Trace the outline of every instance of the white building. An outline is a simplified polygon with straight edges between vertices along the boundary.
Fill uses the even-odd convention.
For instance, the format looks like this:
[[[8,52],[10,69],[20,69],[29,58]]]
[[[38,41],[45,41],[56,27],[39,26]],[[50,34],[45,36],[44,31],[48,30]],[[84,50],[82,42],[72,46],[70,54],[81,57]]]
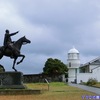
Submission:
[[[74,82],[77,78],[77,73],[79,69],[80,65],[79,52],[80,51],[76,50],[73,46],[73,48],[69,50],[68,55],[67,63],[68,65],[68,70],[69,68],[68,73],[68,82]]]
[[[93,78],[97,79],[99,83],[100,81],[100,57],[97,58],[92,60],[93,61],[87,62],[87,63],[82,65],[80,64],[79,51],[73,47],[73,48],[69,50],[68,54],[67,65],[69,70],[68,71],[68,82],[76,82],[77,83],[86,82],[89,80],[87,79]]]

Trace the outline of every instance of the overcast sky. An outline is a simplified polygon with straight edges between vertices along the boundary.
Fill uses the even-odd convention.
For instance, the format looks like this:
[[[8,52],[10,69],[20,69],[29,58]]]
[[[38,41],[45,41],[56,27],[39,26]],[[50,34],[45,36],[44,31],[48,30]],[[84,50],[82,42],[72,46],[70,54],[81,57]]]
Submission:
[[[25,74],[30,74],[41,73],[45,63],[48,58],[57,58],[59,59],[66,64],[67,64],[67,54],[70,49],[74,46],[80,53],[80,57],[81,63],[85,63],[99,56],[100,56],[100,0],[0,0],[0,43],[1,47],[3,45],[3,41],[5,30],[9,28],[10,32],[14,32],[19,30],[18,34],[12,37],[12,40],[16,41],[17,40],[21,37],[25,35],[27,38],[31,40],[31,44],[23,45],[23,46],[20,52],[26,56],[25,60],[19,65],[16,65],[16,70],[21,71]],[[0,60],[0,64],[1,64],[5,67],[6,71],[13,71],[12,66],[13,60],[8,57],[4,57]]]

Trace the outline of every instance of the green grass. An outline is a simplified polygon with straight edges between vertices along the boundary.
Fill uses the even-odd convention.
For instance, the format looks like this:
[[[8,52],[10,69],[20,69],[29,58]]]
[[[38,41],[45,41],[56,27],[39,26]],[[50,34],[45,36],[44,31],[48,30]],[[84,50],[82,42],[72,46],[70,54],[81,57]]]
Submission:
[[[100,82],[99,82],[96,84],[92,86],[99,87],[100,89]]]
[[[35,83],[25,84],[28,88],[33,89],[39,89],[43,90],[43,93],[38,95],[12,95],[0,96],[0,100],[82,100],[82,97],[80,96],[85,95],[90,95],[88,96],[92,95],[96,95],[96,94],[89,92],[83,90],[75,87],[68,86],[67,84],[60,82],[52,82],[54,83],[50,83],[49,86],[49,92],[48,89],[48,85],[45,83]]]
[[[100,82],[98,82],[94,85],[88,85],[89,86],[93,87],[91,86],[95,87],[100,88]],[[88,84],[85,83],[85,82],[81,84],[86,85]]]

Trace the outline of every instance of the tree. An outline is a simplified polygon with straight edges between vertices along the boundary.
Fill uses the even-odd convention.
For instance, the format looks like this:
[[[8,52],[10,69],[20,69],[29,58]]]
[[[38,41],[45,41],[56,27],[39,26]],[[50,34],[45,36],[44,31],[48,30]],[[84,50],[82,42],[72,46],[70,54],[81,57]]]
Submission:
[[[5,72],[5,71],[4,67],[0,64],[0,72]]]
[[[56,59],[48,58],[46,62],[45,63],[45,67],[43,68],[43,72],[46,74],[52,75],[57,74],[63,74],[68,71],[68,69],[66,65],[58,59]]]

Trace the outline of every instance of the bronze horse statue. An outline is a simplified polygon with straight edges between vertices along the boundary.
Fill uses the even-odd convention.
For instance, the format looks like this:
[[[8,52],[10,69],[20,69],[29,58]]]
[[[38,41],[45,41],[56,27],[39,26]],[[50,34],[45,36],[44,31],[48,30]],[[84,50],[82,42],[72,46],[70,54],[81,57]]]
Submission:
[[[18,62],[16,63],[19,64],[24,60],[25,57],[26,56],[20,53],[20,48],[21,50],[22,45],[29,43],[31,43],[30,39],[29,41],[25,36],[22,37],[13,43],[12,46],[15,52],[14,53],[15,54],[12,54],[13,52],[8,48],[4,49],[4,46],[1,46],[0,49],[0,59],[4,56],[10,57],[10,58],[14,59],[12,69],[15,69],[13,70],[17,71],[15,68],[15,64],[18,57],[22,57],[22,59]],[[11,56],[13,55],[13,57]]]

